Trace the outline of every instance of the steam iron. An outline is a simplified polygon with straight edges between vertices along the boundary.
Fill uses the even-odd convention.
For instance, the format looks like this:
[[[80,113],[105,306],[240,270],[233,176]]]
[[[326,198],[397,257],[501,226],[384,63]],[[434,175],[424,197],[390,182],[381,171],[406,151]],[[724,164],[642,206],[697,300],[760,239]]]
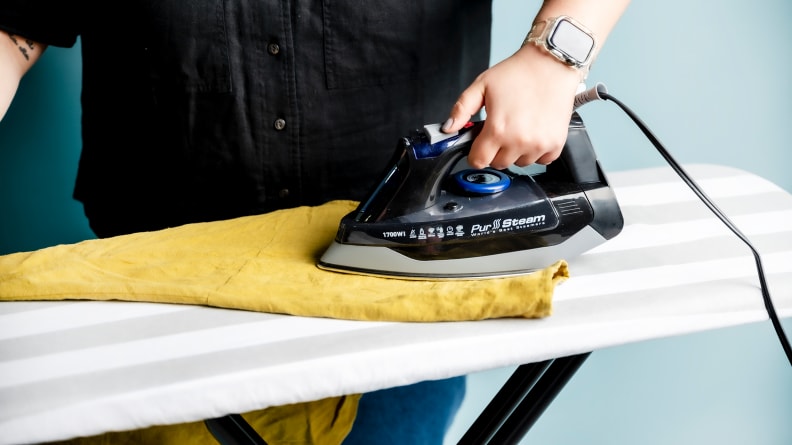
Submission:
[[[615,196],[600,166],[582,120],[576,112],[571,117],[567,141],[560,157],[542,171],[530,172],[516,170],[470,169],[463,160],[483,125],[483,121],[470,123],[456,134],[441,133],[439,124],[428,125],[399,140],[394,156],[379,183],[356,209],[342,218],[335,239],[316,265],[325,270],[377,276],[419,279],[472,279],[526,274],[546,267],[561,259],[574,257],[616,236],[623,228],[623,218]]]

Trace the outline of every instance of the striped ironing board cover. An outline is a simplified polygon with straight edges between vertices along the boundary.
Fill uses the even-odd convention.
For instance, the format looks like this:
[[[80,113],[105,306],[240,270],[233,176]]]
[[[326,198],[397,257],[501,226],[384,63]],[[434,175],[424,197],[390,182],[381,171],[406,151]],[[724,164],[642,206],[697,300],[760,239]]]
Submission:
[[[337,395],[362,392],[564,356],[632,342],[767,320],[751,253],[695,196],[669,168],[653,168],[609,173],[625,218],[625,228],[619,236],[579,258],[569,258],[571,278],[556,289],[553,316],[540,320],[512,319],[428,324],[349,321],[295,317],[181,305],[114,302],[0,302],[0,443],[37,442],[195,420]],[[690,165],[685,168],[761,252],[778,315],[792,317],[792,196],[774,184],[746,171],[713,165]]]

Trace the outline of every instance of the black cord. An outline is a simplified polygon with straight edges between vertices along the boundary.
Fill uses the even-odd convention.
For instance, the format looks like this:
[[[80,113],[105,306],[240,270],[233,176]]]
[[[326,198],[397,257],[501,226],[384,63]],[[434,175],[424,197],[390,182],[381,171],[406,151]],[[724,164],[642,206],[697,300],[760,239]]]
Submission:
[[[596,92],[601,99],[612,101],[624,111],[642,131],[672,168],[700,199],[728,228],[750,248],[755,259],[763,299],[766,310],[788,360],[792,367],[792,348],[780,322],[771,299],[759,253],[749,240],[708,197],[691,178],[663,146],[658,139],[632,110],[620,101],[604,91],[604,88],[598,88]]]

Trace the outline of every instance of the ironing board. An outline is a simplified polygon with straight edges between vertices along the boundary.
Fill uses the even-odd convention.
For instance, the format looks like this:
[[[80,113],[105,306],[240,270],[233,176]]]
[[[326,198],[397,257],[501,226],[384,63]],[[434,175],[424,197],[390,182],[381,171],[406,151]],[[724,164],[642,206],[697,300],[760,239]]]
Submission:
[[[553,359],[572,373],[590,351],[622,344],[767,320],[750,251],[715,218],[669,168],[652,168],[608,174],[625,216],[625,228],[619,236],[582,256],[569,259],[571,278],[555,290],[553,315],[542,320],[510,319],[445,323],[364,322],[296,317],[182,305],[89,301],[0,303],[0,444],[42,442],[111,431],[216,418],[272,406],[369,391],[515,365],[537,363],[517,378],[531,380]],[[739,169],[712,165],[690,165],[685,168],[761,252],[778,316],[792,317],[792,195],[760,177]]]

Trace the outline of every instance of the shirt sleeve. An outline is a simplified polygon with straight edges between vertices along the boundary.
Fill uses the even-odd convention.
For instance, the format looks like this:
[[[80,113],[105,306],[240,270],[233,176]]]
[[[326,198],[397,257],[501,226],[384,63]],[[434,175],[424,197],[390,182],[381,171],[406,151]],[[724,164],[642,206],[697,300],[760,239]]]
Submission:
[[[74,45],[80,30],[81,4],[75,1],[61,0],[1,0],[0,5],[0,29],[13,34],[44,44],[61,47],[70,47]]]

